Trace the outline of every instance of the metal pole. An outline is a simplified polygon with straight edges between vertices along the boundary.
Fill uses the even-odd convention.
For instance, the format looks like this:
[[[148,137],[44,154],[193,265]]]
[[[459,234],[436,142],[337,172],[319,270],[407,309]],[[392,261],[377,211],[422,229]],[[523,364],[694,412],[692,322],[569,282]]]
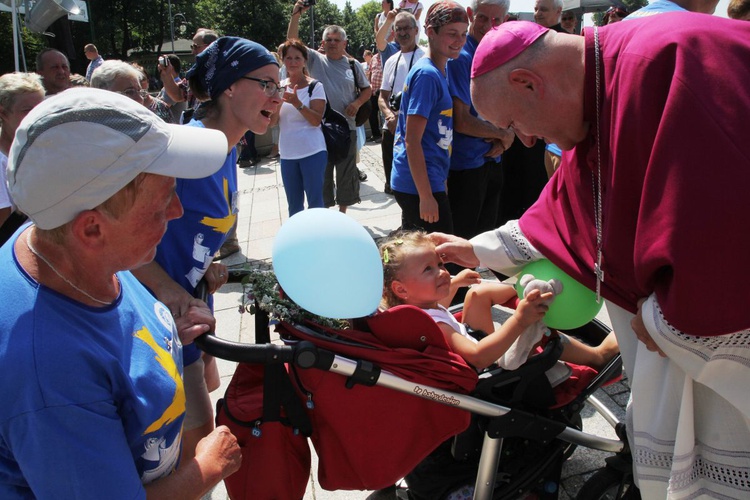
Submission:
[[[20,31],[18,27],[18,19],[16,2],[15,0],[11,0],[11,9],[13,29],[13,39],[14,55],[15,71],[18,72],[20,71],[19,60],[19,45]]]
[[[315,7],[311,5],[310,12],[310,24],[311,28],[310,37],[310,45],[309,45],[311,49],[316,50],[318,48],[315,43],[314,26],[314,13]]]
[[[174,37],[174,30],[172,12],[172,5],[171,0],[168,0],[168,13],[170,25],[170,34],[171,44],[172,54],[175,54]]]

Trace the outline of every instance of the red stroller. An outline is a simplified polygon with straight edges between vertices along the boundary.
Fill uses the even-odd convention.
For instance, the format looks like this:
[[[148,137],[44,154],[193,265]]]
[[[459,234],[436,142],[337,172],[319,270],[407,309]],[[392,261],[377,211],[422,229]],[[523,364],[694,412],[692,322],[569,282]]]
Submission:
[[[536,498],[556,498],[562,464],[577,445],[613,452],[622,451],[625,443],[582,433],[580,411],[595,390],[620,375],[621,365],[618,355],[599,374],[587,367],[575,367],[573,376],[553,391],[544,373],[557,362],[563,347],[557,339],[548,342],[543,351],[514,372],[496,369],[478,374],[448,348],[439,329],[425,312],[407,305],[355,321],[353,329],[335,330],[307,322],[302,324],[278,323],[277,328],[286,345],[269,344],[268,316],[260,310],[256,314],[256,341],[262,345],[235,344],[207,335],[200,339],[201,346],[208,354],[240,363],[224,399],[217,406],[217,423],[228,425],[238,438],[243,449],[243,468],[225,481],[231,498],[302,498],[310,471],[309,436],[319,456],[319,482],[324,489],[373,490],[384,488],[406,476],[408,498],[437,500],[466,485],[474,485],[474,499],[517,498],[532,492]],[[571,333],[596,344],[609,333],[605,325],[595,321]]]

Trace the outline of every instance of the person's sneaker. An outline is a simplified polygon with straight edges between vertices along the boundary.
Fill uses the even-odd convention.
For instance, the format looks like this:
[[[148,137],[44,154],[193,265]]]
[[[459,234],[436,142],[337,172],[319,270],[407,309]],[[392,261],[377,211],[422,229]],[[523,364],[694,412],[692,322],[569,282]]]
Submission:
[[[367,175],[364,171],[360,170],[359,171],[359,180],[362,182],[366,181],[368,177]]]

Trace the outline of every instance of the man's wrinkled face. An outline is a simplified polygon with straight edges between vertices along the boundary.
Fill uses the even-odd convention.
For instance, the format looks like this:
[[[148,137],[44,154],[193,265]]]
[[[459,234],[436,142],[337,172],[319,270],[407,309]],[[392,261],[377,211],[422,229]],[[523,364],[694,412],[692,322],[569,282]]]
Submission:
[[[401,19],[395,23],[394,28],[396,35],[396,40],[401,47],[408,49],[415,45],[415,39],[417,32],[417,27],[413,25],[409,19]]]
[[[58,93],[70,87],[70,68],[67,58],[62,53],[55,51],[46,52],[42,57],[42,68],[37,71],[43,78],[43,83],[48,95]]]
[[[343,55],[347,46],[347,42],[341,33],[331,31],[326,34],[323,40],[325,47],[325,55],[333,59],[340,59]]]
[[[560,21],[562,11],[562,7],[555,7],[554,0],[536,0],[534,8],[534,18],[535,22],[545,27],[550,27],[559,23]]]
[[[491,29],[498,26],[504,22],[507,16],[507,12],[502,7],[491,4],[483,4],[478,6],[475,12],[472,12],[473,16],[473,20],[469,31],[472,37],[477,41],[481,41],[485,34]]]
[[[579,142],[585,138],[588,128],[584,123],[582,113],[583,103],[572,100],[561,100],[557,98],[559,92],[552,88],[557,82],[535,82],[533,86],[526,83],[511,84],[508,75],[502,76],[499,69],[471,80],[471,97],[478,114],[497,127],[505,129],[512,129],[516,135],[527,147],[532,147],[538,139],[556,144],[563,150],[570,150]]]

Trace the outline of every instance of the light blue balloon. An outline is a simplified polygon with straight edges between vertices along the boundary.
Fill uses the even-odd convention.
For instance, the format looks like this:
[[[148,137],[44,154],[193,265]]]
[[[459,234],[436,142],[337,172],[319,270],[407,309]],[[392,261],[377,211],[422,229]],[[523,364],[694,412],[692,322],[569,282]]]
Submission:
[[[364,227],[350,217],[334,210],[319,207],[299,212],[287,220],[280,229],[275,238],[272,251],[273,267],[278,281],[286,294],[301,307],[314,314],[325,317],[346,319],[367,316],[376,311],[381,298],[383,286],[383,270],[377,245]]]

